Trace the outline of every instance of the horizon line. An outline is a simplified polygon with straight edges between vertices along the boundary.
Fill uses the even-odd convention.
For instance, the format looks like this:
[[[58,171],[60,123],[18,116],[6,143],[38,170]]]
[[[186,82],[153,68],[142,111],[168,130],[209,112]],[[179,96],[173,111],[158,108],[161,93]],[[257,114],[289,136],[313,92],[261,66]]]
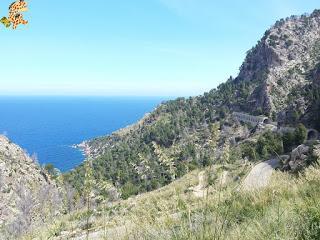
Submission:
[[[190,95],[185,96],[177,95],[77,95],[69,94],[71,95],[65,94],[19,94],[0,94],[0,98],[3,97],[90,97],[95,98],[93,97],[102,98],[148,98],[177,98],[184,97],[184,98],[195,97]],[[198,96],[200,95],[196,95],[194,96]]]

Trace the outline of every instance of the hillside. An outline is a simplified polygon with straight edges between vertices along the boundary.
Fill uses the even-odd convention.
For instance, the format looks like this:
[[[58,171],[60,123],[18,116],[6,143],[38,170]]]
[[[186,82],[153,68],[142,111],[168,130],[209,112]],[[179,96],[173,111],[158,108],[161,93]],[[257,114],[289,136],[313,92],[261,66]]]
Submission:
[[[35,222],[43,222],[51,215],[56,214],[59,210],[59,205],[61,202],[56,184],[42,168],[35,162],[35,157],[33,159],[18,146],[11,142],[8,138],[0,135],[0,227],[1,225],[0,232],[2,237],[9,236],[14,238],[14,236],[19,235],[28,231]],[[53,209],[50,214],[50,209]]]
[[[232,77],[225,83],[201,96],[178,99],[161,104],[137,123],[106,136],[83,142],[79,146],[87,155],[86,161],[74,170],[60,175],[40,167],[20,148],[4,137],[0,136],[0,187],[2,231],[6,239],[94,239],[278,239],[320,239],[320,211],[319,200],[320,168],[320,144],[318,131],[320,131],[320,71],[320,11],[314,11],[311,15],[295,16],[279,21],[267,31],[257,45],[249,51],[237,77]]]
[[[95,179],[109,179],[122,193],[123,198],[139,193],[156,189],[169,183],[194,169],[207,166],[220,161],[223,150],[235,144],[239,147],[230,149],[236,153],[251,160],[262,160],[269,156],[269,153],[261,154],[262,159],[258,159],[242,149],[239,143],[248,137],[249,132],[258,130],[250,126],[238,124],[231,116],[234,111],[245,112],[255,115],[263,114],[269,116],[273,121],[277,121],[279,125],[297,127],[299,123],[303,123],[309,128],[319,128],[319,108],[320,104],[319,77],[320,60],[318,56],[320,48],[320,37],[318,33],[320,29],[320,13],[317,9],[311,15],[295,16],[279,21],[267,31],[257,45],[249,51],[237,77],[231,78],[225,83],[199,97],[182,98],[162,104],[136,124],[107,136],[87,141],[80,145],[87,154],[88,160],[92,160]],[[68,181],[80,191],[84,181],[84,164],[64,176]]]
[[[239,76],[235,79],[235,83],[248,82],[252,83],[254,88],[249,92],[247,100],[250,104],[246,106],[239,104],[241,110],[257,113],[263,113],[270,116],[284,123],[295,123],[300,120],[309,125],[315,125],[319,128],[318,122],[315,120],[320,118],[316,110],[319,103],[319,56],[320,44],[319,39],[320,15],[320,11],[316,10],[310,15],[295,16],[285,19],[281,19],[270,29],[265,34],[255,47],[249,51],[245,61],[241,67]]]
[[[320,167],[310,167],[298,178],[291,174],[280,172],[273,173],[271,181],[265,188],[254,191],[246,191],[241,186],[251,166],[239,162],[234,164],[215,165],[202,171],[196,170],[160,189],[125,200],[98,207],[91,217],[92,221],[90,226],[89,239],[95,240],[106,239],[182,239],[259,239],[263,240],[276,239],[319,239],[320,233],[318,227],[320,223],[318,198],[320,197],[318,189],[320,182]],[[24,240],[35,239],[86,239],[86,231],[84,227],[86,211],[82,210],[56,219],[56,221],[25,236]],[[205,197],[200,197],[191,190],[200,185],[200,178],[203,174],[209,177],[202,181],[202,190]],[[234,181],[236,176],[240,176],[240,180]]]

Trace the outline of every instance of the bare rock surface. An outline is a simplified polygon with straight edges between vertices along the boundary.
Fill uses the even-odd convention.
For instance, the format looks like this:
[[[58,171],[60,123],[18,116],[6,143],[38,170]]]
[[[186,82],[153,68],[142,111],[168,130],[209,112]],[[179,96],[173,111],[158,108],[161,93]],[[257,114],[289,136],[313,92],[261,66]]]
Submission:
[[[250,95],[248,99],[250,103],[248,106],[248,111],[255,111],[260,109],[265,113],[270,113],[270,111],[279,112],[285,112],[289,109],[298,109],[303,112],[306,111],[307,103],[303,96],[297,96],[294,102],[290,102],[288,107],[288,102],[290,94],[294,93],[295,89],[301,89],[310,83],[310,80],[305,76],[313,72],[314,83],[319,83],[319,70],[315,70],[317,67],[319,50],[320,10],[315,10],[311,15],[294,16],[279,20],[276,24],[266,31],[263,37],[254,48],[249,51],[245,61],[241,67],[239,75],[235,80],[238,82],[248,82],[252,84]]]
[[[207,176],[205,171],[203,171],[198,174],[199,182],[197,186],[189,188],[190,191],[192,191],[195,197],[202,198],[206,196],[207,194],[207,190],[206,188],[208,184],[208,181]]]
[[[243,182],[242,187],[242,189],[246,191],[257,190],[264,187],[268,186],[271,177],[275,169],[279,167],[280,160],[276,159],[272,159],[265,162],[260,163],[253,167],[253,168]]]
[[[283,162],[282,170],[291,172],[296,173],[304,169],[310,165],[314,163],[314,161],[319,161],[320,156],[319,152],[320,146],[320,144],[315,144],[313,147],[303,144],[301,145],[300,145],[291,151],[290,156],[288,156],[282,160]]]

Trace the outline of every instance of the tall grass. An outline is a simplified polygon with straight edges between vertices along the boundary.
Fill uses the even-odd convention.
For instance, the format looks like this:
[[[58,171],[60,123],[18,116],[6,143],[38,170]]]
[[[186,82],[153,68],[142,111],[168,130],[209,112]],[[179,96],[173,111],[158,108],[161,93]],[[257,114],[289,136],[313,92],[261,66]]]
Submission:
[[[228,186],[224,186],[216,180],[207,190],[207,196],[203,198],[196,198],[187,188],[197,185],[197,178],[198,170],[159,190],[141,195],[115,204],[107,209],[107,239],[129,239],[137,240],[143,239],[158,240],[163,239],[182,240],[189,239],[193,240],[204,239],[212,240],[229,239],[267,240],[274,239],[302,239],[307,240],[320,239],[320,167],[311,167],[298,177],[277,171],[273,176],[272,181],[268,187],[259,191],[245,192],[238,189],[239,182],[231,182]],[[68,236],[81,236],[81,211],[65,217],[55,224],[60,232],[69,231]],[[104,228],[105,224],[103,208],[97,210],[93,217],[92,235],[93,239],[105,239],[105,233]],[[41,231],[42,236],[37,238],[37,232],[25,239],[48,239],[50,231],[55,226],[48,226],[49,230]],[[245,174],[238,171],[242,168],[224,166],[223,169],[227,169],[236,176]],[[219,168],[215,168],[214,173],[208,168],[210,174],[219,174]],[[51,239],[63,239],[64,234],[59,236],[51,236]],[[74,226],[78,226],[73,235],[69,233]]]

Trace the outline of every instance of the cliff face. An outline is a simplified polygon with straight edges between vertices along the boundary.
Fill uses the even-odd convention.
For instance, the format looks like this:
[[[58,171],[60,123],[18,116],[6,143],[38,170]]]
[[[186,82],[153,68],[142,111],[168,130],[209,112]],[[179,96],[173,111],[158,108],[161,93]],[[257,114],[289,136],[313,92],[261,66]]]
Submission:
[[[18,146],[14,144],[6,137],[0,135],[0,225],[5,224],[10,230],[11,236],[21,231],[28,229],[31,224],[40,218],[44,218],[48,215],[44,213],[44,209],[48,205],[53,203],[57,199],[58,193],[57,187],[55,183],[39,166],[34,160],[30,157]]]
[[[305,111],[307,107],[307,102],[303,98],[296,96],[295,103],[289,102],[289,97],[293,90],[298,89],[302,89],[307,85],[311,83],[308,77],[311,70],[312,72],[319,62],[320,38],[320,13],[317,9],[311,15],[295,16],[279,21],[270,29],[266,32],[264,36],[253,49],[249,51],[247,56],[243,64],[240,69],[240,73],[235,82],[249,82],[254,85],[249,97],[249,102],[253,103],[250,110],[253,111],[259,108],[265,113],[272,112],[280,112],[284,110],[291,104],[295,104],[297,108]]]

